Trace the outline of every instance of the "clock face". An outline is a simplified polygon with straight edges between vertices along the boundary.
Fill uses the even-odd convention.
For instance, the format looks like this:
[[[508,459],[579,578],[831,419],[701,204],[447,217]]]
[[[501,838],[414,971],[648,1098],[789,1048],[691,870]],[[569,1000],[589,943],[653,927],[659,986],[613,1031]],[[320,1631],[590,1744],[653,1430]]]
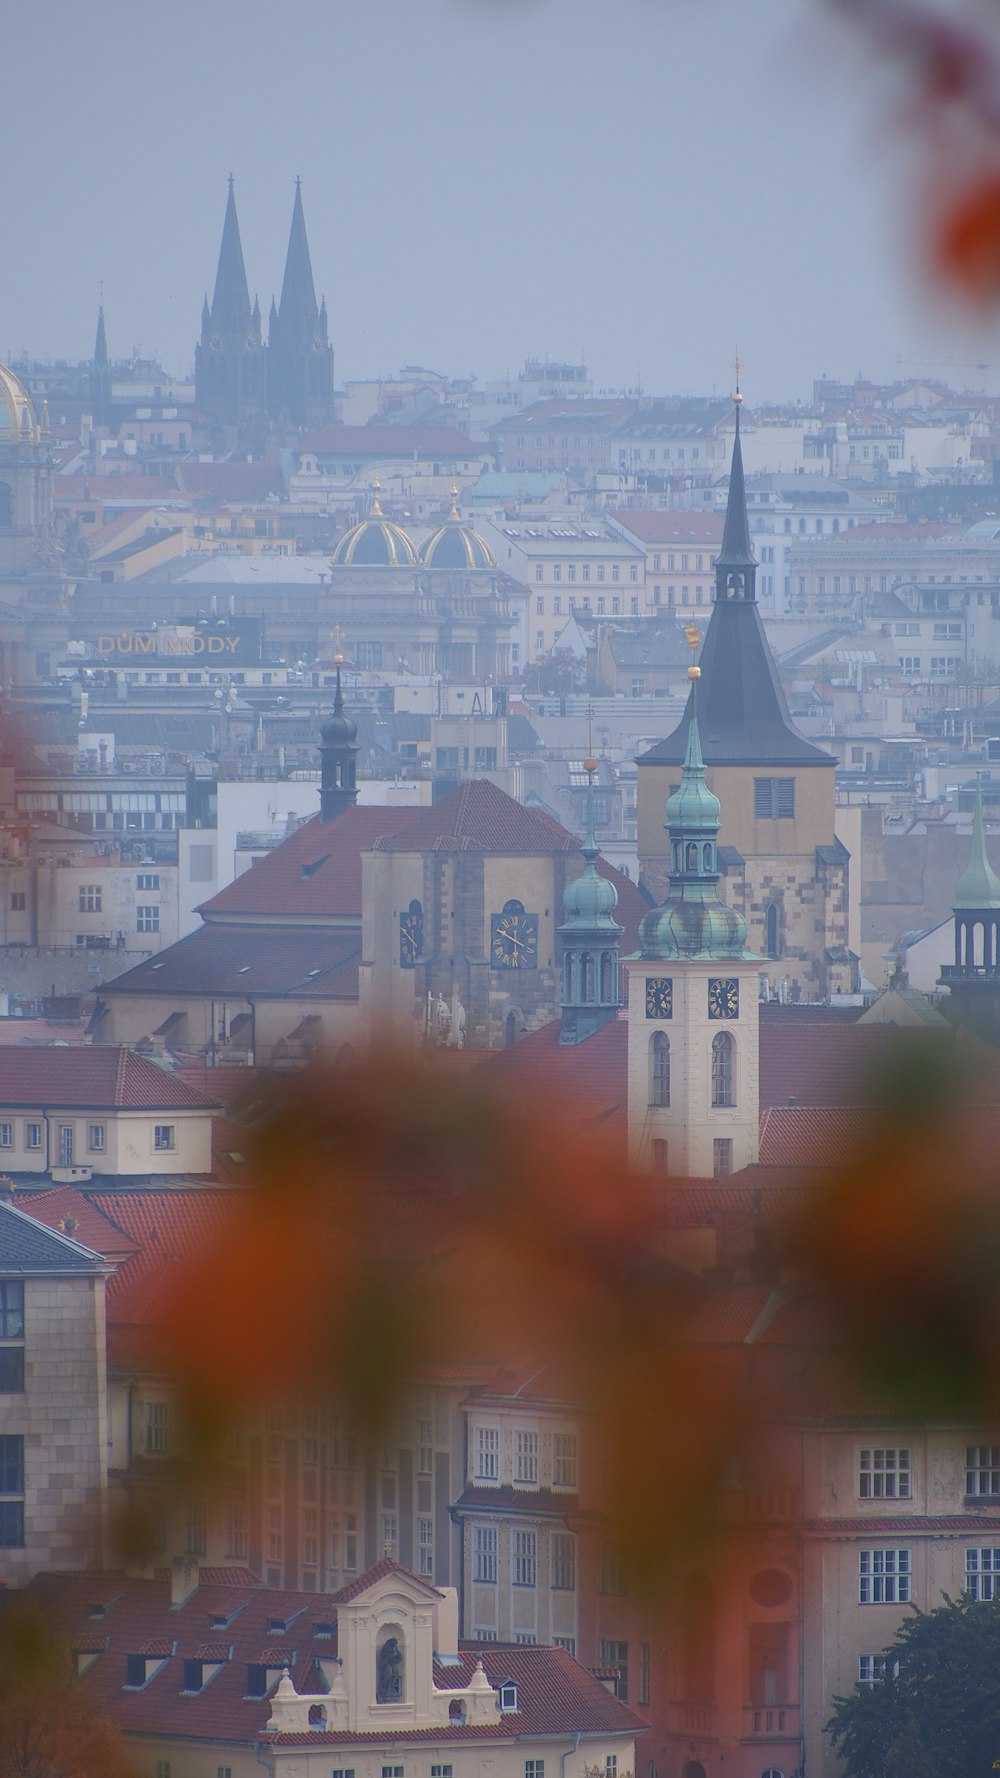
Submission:
[[[737,978],[708,978],[708,1015],[710,1019],[736,1019],[739,1015],[739,983]]]
[[[490,964],[493,969],[521,969],[536,968],[538,961],[538,915],[526,913],[520,901],[509,900],[500,913],[491,916]]]
[[[672,978],[646,978],[645,987],[645,1003],[646,1019],[672,1019]]]
[[[419,900],[414,899],[399,917],[399,953],[401,967],[412,968],[421,960],[423,953],[423,910]]]

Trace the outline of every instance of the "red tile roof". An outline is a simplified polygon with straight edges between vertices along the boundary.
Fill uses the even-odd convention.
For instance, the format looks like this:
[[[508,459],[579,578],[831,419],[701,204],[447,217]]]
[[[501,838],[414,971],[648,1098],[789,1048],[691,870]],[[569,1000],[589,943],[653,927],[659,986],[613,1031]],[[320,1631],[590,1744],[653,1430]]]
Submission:
[[[856,1023],[846,1024],[786,1025],[769,1021],[761,1023],[760,1064],[760,1109],[778,1106],[835,1107],[876,1105],[883,1098],[887,1073],[901,1071],[922,1061],[933,1063],[934,1069],[959,1072],[971,1083],[980,1078],[976,1090],[984,1104],[1000,1090],[1000,1052],[962,1031]]]
[[[120,1046],[89,1046],[16,1048],[0,1045],[0,1106],[97,1109],[156,1110],[210,1109],[213,1101],[148,1059]]]
[[[721,544],[723,529],[723,517],[722,513],[665,511],[623,511],[611,511],[608,516],[635,537],[648,545],[682,546],[689,544],[713,547]]]

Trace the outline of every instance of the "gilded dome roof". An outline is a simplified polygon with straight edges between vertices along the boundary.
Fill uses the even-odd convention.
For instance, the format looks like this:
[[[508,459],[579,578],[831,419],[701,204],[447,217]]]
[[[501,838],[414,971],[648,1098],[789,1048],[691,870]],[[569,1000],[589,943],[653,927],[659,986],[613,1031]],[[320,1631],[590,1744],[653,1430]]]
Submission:
[[[457,506],[458,488],[452,488],[452,508],[444,524],[437,528],[420,549],[420,560],[425,567],[436,569],[470,570],[496,568],[497,563],[492,551],[484,538],[468,525],[463,524]]]
[[[383,514],[379,496],[379,482],[374,482],[372,511],[344,535],[337,545],[332,557],[333,565],[396,567],[416,567],[419,560],[415,547],[405,530]]]
[[[40,435],[38,421],[30,398],[17,377],[9,368],[0,364],[0,442],[37,442]]]

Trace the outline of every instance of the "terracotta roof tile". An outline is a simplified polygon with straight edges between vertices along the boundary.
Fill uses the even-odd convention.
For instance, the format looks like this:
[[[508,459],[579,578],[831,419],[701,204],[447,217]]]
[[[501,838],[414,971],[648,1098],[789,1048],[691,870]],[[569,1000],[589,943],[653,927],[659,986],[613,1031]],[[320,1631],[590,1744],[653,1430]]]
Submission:
[[[36,1107],[42,1104],[56,1108],[94,1108],[144,1110],[210,1109],[213,1101],[146,1058],[118,1045],[16,1048],[0,1045],[0,1106]]]

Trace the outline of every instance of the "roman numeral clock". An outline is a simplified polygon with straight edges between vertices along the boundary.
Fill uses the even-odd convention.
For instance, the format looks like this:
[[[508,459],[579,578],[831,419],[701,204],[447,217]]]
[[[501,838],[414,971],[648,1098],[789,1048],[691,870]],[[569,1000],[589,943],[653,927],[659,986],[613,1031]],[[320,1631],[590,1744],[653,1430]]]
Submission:
[[[522,903],[517,900],[508,900],[500,912],[491,915],[490,964],[492,969],[535,969],[538,965],[538,941],[539,919],[537,914],[526,912]]]

